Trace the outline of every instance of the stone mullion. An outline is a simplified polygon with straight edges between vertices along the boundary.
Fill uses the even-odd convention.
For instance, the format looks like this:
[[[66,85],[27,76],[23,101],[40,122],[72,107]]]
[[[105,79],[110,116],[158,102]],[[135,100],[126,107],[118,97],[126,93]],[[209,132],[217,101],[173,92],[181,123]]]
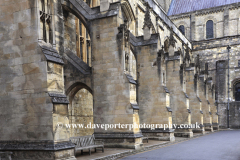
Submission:
[[[91,43],[90,40],[87,40],[87,64],[90,65],[90,56],[89,55]]]
[[[79,31],[80,33],[79,26],[79,19],[77,18],[75,19],[76,29],[76,53],[79,58],[80,56],[80,34]]]

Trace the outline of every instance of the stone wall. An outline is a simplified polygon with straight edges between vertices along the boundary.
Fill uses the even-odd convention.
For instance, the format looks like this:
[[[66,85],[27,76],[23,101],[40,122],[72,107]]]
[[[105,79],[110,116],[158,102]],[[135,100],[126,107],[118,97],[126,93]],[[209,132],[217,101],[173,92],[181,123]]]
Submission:
[[[0,119],[6,123],[1,123],[1,136],[0,140],[1,146],[0,150],[12,150],[11,146],[15,145],[16,152],[13,153],[13,159],[27,159],[32,154],[26,150],[37,144],[36,150],[43,155],[48,153],[43,149],[41,145],[46,145],[50,144],[55,147],[49,148],[49,152],[53,155],[62,147],[56,147],[53,141],[61,143],[68,140],[69,136],[65,128],[60,131],[56,129],[56,122],[63,122],[67,115],[67,102],[66,97],[61,97],[59,102],[59,96],[64,96],[63,62],[57,51],[49,44],[39,41],[39,6],[37,0],[29,1],[4,1],[0,2],[1,10],[1,16],[0,20],[1,24],[1,44],[0,54],[1,67],[0,72],[1,78],[0,87],[1,85],[0,101],[2,109]],[[73,155],[72,144],[63,144],[66,150],[60,154],[65,158],[69,158]],[[54,156],[49,156],[45,159],[53,159]],[[36,159],[40,159],[41,155],[36,155]],[[58,101],[59,105],[54,103]]]
[[[14,1],[2,1],[0,5],[6,11],[2,12],[1,20],[1,31],[2,35],[0,40],[1,42],[0,52],[1,58],[1,70],[0,68],[1,79],[0,83],[1,87],[1,96],[0,100],[1,106],[1,121],[5,122],[0,127],[5,129],[1,131],[1,140],[35,140],[52,139],[52,112],[53,106],[47,92],[47,63],[44,59],[44,55],[38,50],[38,19],[37,12],[38,14],[37,1],[35,0],[33,1],[16,2]],[[2,132],[5,130],[9,130],[9,132]]]
[[[189,64],[194,58],[190,51],[192,45],[170,20],[156,1],[146,0],[147,4],[140,1],[124,1],[113,3],[106,1],[101,1],[99,7],[90,8],[83,0],[73,1],[55,1],[51,3],[52,13],[52,44],[46,43],[39,36],[42,31],[39,25],[40,21],[39,8],[37,1],[27,1],[17,3],[14,1],[0,2],[0,8],[7,11],[1,12],[0,43],[0,86],[1,90],[0,94],[1,112],[0,119],[6,123],[1,125],[5,130],[1,130],[0,147],[12,143],[8,146],[18,145],[18,150],[13,153],[14,158],[27,159],[36,153],[35,159],[40,159],[41,155],[45,159],[75,159],[73,155],[73,145],[69,140],[69,136],[81,136],[94,134],[97,139],[103,139],[106,146],[139,149],[143,146],[141,137],[145,135],[162,140],[174,141],[174,134],[171,126],[165,131],[161,128],[153,132],[145,131],[135,127],[131,130],[129,125],[144,123],[155,124],[190,124],[192,117],[190,113],[191,104],[196,105],[196,111],[200,101],[195,97],[189,98],[187,92],[191,94],[195,92],[193,83],[194,77],[193,73],[186,75],[185,63]],[[79,18],[86,28],[90,37],[92,66],[87,65],[76,53],[76,31],[75,16]],[[64,126],[60,129],[59,124],[98,124],[102,125],[111,124],[128,124],[127,127],[86,129],[69,129]],[[202,83],[201,90],[202,107],[206,116],[209,109],[204,83]],[[192,130],[187,128],[177,131],[177,135],[192,137]],[[35,145],[39,147],[34,151],[24,151],[31,148]],[[191,86],[186,90],[187,79]],[[202,46],[195,45],[194,52],[200,51],[195,49]],[[166,9],[170,1],[164,1]],[[12,142],[6,140],[20,140]],[[14,150],[10,146],[9,150]]]
[[[155,130],[152,130],[149,128],[142,129],[143,135],[153,139],[174,141],[174,137],[171,130],[172,128],[168,126],[172,124],[172,112],[167,109],[168,106],[170,109],[169,100],[169,94],[166,90],[166,87],[163,82],[163,78],[162,69],[165,65],[162,58],[158,54],[157,46],[158,42],[157,44],[153,44],[139,47],[137,51],[138,55],[138,64],[139,80],[138,99],[140,111],[140,120],[141,124],[153,124],[157,125],[164,124],[168,125],[164,131],[162,126]]]
[[[239,10],[236,6],[240,5],[236,3],[237,4],[233,4],[222,6],[216,7],[208,9],[204,9],[199,11],[190,12],[177,15],[170,16],[171,19],[176,25],[178,28],[180,25],[184,25],[187,38],[191,40],[192,41],[196,41],[207,40],[206,35],[206,22],[211,19],[214,23],[213,27],[214,31],[214,38],[219,38],[227,36],[232,36],[239,35],[240,29],[239,27],[235,27],[239,25]]]
[[[234,4],[212,8],[205,9],[198,11],[176,15],[170,16],[171,20],[175,23],[178,28],[181,24],[185,26],[185,35],[188,39],[192,41],[193,49],[193,54],[195,58],[199,54],[202,61],[201,68],[204,68],[206,61],[209,65],[208,70],[211,76],[213,81],[216,85],[216,98],[218,105],[219,123],[220,127],[226,127],[227,124],[226,109],[225,103],[227,102],[227,70],[228,62],[227,64],[228,53],[227,46],[230,45],[231,46],[230,57],[230,101],[235,101],[233,90],[234,86],[233,83],[239,78],[238,59],[240,58],[238,54],[239,46],[239,14],[238,3]],[[209,39],[206,38],[206,22],[211,19],[214,23],[213,28],[214,34],[213,38]]]
[[[185,69],[186,73],[186,92],[189,97],[189,103],[191,114],[191,124],[198,124],[203,125],[203,114],[201,113],[202,109],[202,102],[199,100],[198,95],[199,97],[198,92],[199,88],[195,87],[198,86],[194,83],[196,83],[195,72],[195,68],[196,67],[192,66]],[[194,127],[193,132],[197,132],[204,133],[204,128],[199,129]]]
[[[72,106],[71,110],[68,111],[72,113],[69,114],[70,121],[71,120],[71,124],[84,124],[84,126],[92,126],[93,122],[93,97],[91,93],[87,90],[83,88],[76,93],[72,101],[71,107]],[[82,136],[91,135],[94,133],[94,129],[90,128],[72,128],[70,137],[71,136],[72,137]],[[70,117],[71,114],[71,118]]]
[[[240,115],[239,117],[240,109],[239,107],[240,103],[238,102],[231,102],[230,105],[230,113],[229,111],[230,118],[230,122],[229,120],[230,124],[231,129],[232,128],[239,129],[240,127]]]

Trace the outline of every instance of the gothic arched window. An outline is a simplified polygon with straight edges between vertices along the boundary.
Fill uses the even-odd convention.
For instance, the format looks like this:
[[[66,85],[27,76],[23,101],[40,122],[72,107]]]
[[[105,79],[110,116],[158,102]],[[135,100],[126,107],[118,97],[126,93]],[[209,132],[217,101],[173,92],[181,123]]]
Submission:
[[[179,29],[184,36],[185,34],[185,29],[184,25],[180,25],[179,28]]]
[[[76,32],[76,50],[77,56],[83,60],[84,62],[90,66],[91,66],[91,41],[89,33],[88,33],[86,28],[82,22],[76,17],[75,16]]]
[[[235,97],[235,101],[240,101],[240,82],[239,82],[235,84],[234,88],[235,94],[234,92]]]
[[[213,21],[212,20],[208,20],[206,24],[206,37],[207,39],[212,38],[214,38],[213,23]]]
[[[39,0],[39,4],[40,18],[40,25],[41,33],[39,39],[41,39],[47,43],[52,43],[52,36],[51,21],[51,17],[50,0]]]

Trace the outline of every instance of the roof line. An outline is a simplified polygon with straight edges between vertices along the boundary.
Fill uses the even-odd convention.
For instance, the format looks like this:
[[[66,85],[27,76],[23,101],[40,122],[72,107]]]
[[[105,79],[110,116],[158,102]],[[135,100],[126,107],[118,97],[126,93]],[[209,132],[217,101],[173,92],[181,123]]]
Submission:
[[[172,7],[174,2],[176,1],[174,0],[172,0],[172,1],[168,10],[167,16],[168,14],[169,16],[169,11],[170,11]]]

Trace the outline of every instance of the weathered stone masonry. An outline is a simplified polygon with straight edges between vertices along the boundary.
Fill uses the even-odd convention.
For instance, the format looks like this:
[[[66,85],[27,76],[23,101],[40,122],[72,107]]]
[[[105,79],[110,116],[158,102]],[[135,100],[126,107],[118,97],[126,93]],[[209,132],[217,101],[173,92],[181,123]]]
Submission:
[[[183,136],[192,137],[193,132],[204,132],[204,126],[199,130],[194,130],[187,128],[172,128],[171,124],[187,124],[196,123],[210,126],[211,131],[212,123],[216,123],[215,128],[218,128],[218,120],[214,108],[214,92],[212,92],[212,100],[205,90],[208,90],[206,83],[208,76],[200,74],[199,59],[195,60],[192,51],[192,45],[189,41],[178,29],[168,17],[159,4],[153,0],[139,1],[118,1],[111,3],[107,1],[95,1],[90,4],[80,0],[61,0],[57,1],[35,0],[29,0],[17,1],[11,0],[0,2],[0,95],[0,116],[1,124],[0,151],[13,151],[12,159],[24,160],[29,159],[77,159],[74,155],[74,144],[69,141],[69,137],[81,136],[94,134],[97,139],[102,139],[106,147],[117,147],[139,149],[143,146],[142,137],[147,135],[150,139],[174,141],[176,136]],[[107,130],[99,128],[89,129],[80,128],[76,129],[66,127],[65,124],[77,124],[90,124],[166,124],[170,125],[165,130],[161,127],[154,130],[147,128],[108,128]],[[169,1],[164,1],[164,8],[168,7]],[[210,89],[214,90],[214,86],[211,81]]]
[[[227,75],[228,61],[227,63],[228,55],[227,46],[231,45],[230,56],[230,120],[229,127],[234,128],[240,128],[235,124],[238,124],[238,113],[236,113],[236,108],[231,106],[237,106],[237,103],[235,89],[238,83],[239,75],[239,62],[238,64],[239,58],[239,2],[230,4],[225,1],[222,6],[211,7],[190,11],[192,12],[184,12],[184,11],[180,14],[176,14],[170,15],[170,19],[175,23],[177,27],[184,26],[185,35],[192,43],[192,52],[195,58],[198,54],[202,60],[201,67],[203,70],[206,62],[208,64],[208,71],[211,78],[212,76],[212,81],[215,85],[215,89],[216,95],[214,102],[216,100],[217,109],[217,113],[219,116],[219,124],[220,128],[224,128],[228,127],[227,112]],[[212,37],[207,38],[207,24],[208,20],[213,22],[212,29]],[[190,4],[185,8],[191,8],[191,6],[196,4]],[[175,10],[171,10],[168,15],[173,11]],[[196,6],[197,9],[201,6]],[[216,118],[214,123],[216,125]],[[212,116],[216,114],[212,114]]]

